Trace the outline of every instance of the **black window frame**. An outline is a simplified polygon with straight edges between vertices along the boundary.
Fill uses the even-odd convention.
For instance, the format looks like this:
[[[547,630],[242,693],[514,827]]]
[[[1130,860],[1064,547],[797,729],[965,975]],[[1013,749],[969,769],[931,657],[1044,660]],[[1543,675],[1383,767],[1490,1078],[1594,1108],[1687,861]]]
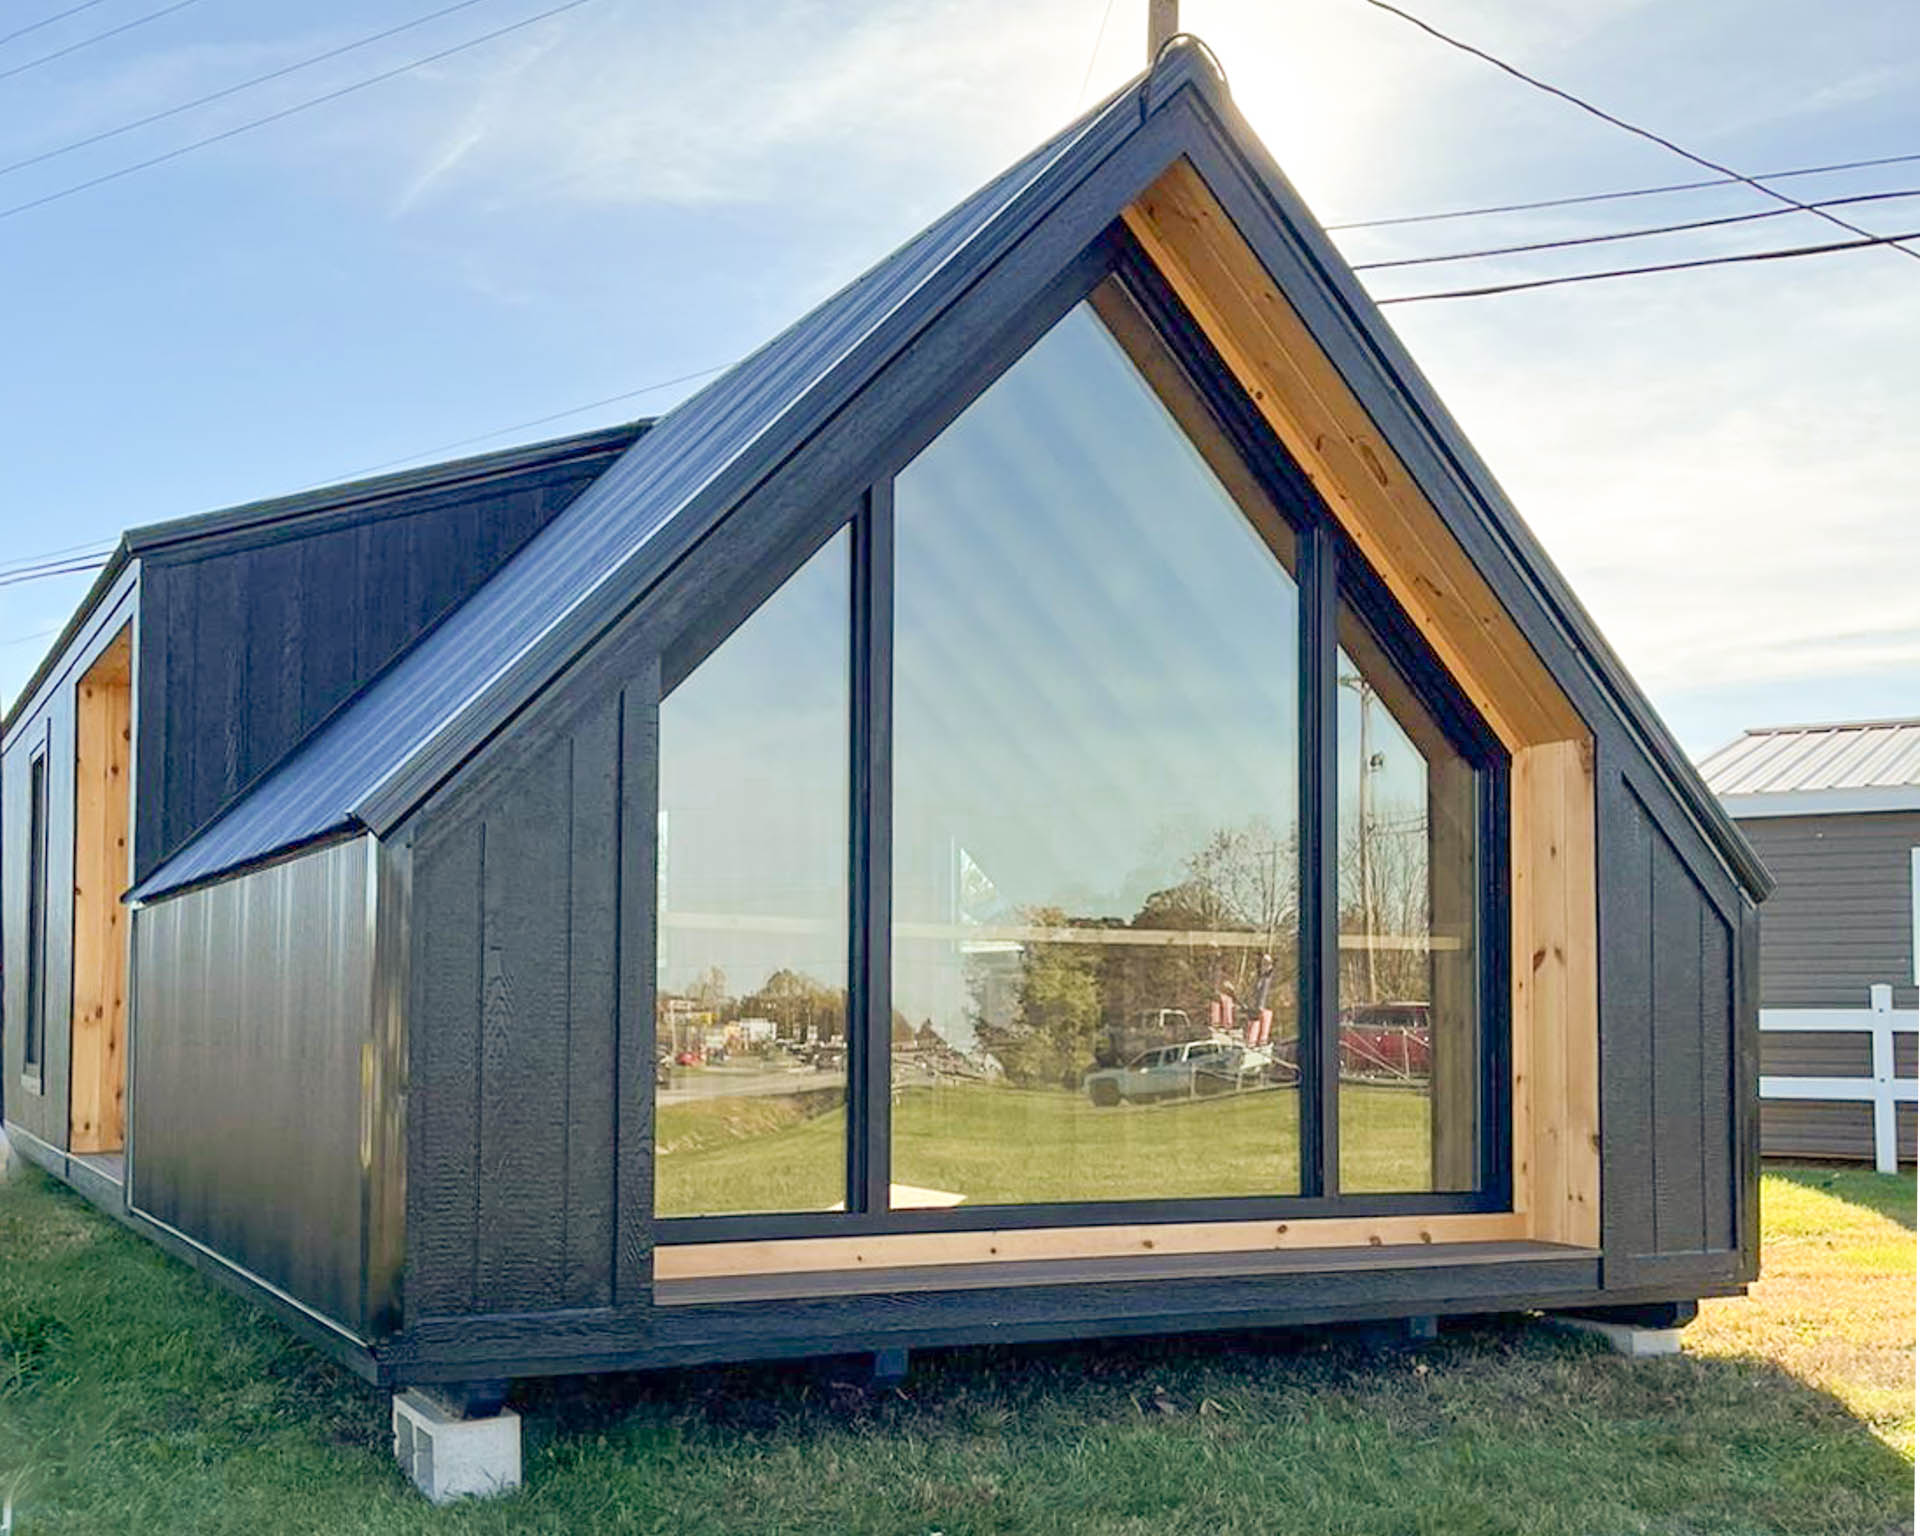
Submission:
[[[30,752],[27,768],[27,880],[25,926],[26,965],[22,1046],[22,1079],[25,1087],[37,1092],[43,1087],[47,1001],[47,942],[49,921],[50,781],[48,744],[43,741]]]
[[[1138,242],[1116,222],[962,370],[920,421],[879,455],[880,470],[847,520],[852,524],[852,716],[846,1210],[653,1218],[656,1241],[665,1244],[1190,1221],[1412,1216],[1508,1211],[1512,1206],[1510,1060],[1508,752],[1358,549]],[[1299,1194],[889,1209],[890,1168],[892,703],[894,478],[1060,319],[1110,278],[1119,281],[1295,537],[1300,621],[1301,1184]],[[1355,610],[1476,777],[1480,1056],[1478,1188],[1465,1192],[1339,1194],[1338,1039],[1336,622],[1342,600]],[[677,644],[682,678],[726,636],[708,623],[693,656]],[[824,540],[809,537],[793,568],[810,558]]]

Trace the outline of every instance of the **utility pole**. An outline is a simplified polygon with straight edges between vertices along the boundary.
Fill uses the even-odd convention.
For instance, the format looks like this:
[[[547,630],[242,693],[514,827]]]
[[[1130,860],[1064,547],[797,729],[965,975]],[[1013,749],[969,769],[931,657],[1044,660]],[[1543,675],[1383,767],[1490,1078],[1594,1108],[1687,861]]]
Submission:
[[[1150,66],[1157,61],[1162,50],[1169,40],[1180,32],[1178,0],[1149,0],[1148,62]]]

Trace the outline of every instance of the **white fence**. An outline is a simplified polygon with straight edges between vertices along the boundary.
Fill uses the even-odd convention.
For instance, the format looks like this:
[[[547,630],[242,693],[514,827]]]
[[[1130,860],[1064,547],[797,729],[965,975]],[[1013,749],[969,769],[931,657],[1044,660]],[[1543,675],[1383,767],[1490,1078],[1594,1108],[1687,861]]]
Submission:
[[[1871,1077],[1828,1076],[1761,1076],[1761,1099],[1867,1102],[1873,1105],[1875,1164],[1880,1172],[1898,1171],[1897,1102],[1920,1102],[1920,1080],[1895,1076],[1895,1032],[1920,1032],[1920,1012],[1892,1009],[1892,986],[1876,985],[1870,988],[1870,1007],[1863,1009],[1761,1009],[1759,1026],[1763,1032],[1830,1032],[1868,1034],[1871,1039]]]

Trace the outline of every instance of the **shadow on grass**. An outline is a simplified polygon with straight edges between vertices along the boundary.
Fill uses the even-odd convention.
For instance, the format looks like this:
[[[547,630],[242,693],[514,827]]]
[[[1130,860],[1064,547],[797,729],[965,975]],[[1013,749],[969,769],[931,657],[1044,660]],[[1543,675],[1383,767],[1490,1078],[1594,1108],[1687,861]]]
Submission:
[[[1856,1166],[1767,1162],[1763,1166],[1764,1175],[1845,1202],[1899,1223],[1910,1232],[1916,1230],[1916,1178],[1914,1173],[1882,1174]]]

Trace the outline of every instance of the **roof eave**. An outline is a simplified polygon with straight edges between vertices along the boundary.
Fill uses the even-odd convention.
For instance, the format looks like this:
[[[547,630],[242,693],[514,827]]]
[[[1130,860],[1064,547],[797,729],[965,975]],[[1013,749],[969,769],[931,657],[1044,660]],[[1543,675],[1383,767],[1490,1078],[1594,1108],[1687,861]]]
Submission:
[[[1737,821],[1768,818],[1903,812],[1920,812],[1920,785],[1886,785],[1848,788],[1738,793],[1717,797],[1728,817]]]

